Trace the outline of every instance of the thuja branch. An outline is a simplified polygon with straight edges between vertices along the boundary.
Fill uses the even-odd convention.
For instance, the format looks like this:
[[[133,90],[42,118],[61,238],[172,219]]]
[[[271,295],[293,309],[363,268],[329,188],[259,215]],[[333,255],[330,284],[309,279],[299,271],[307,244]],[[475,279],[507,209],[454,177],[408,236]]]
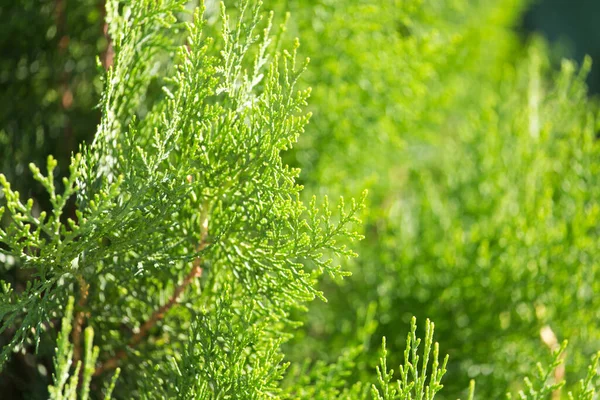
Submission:
[[[129,340],[127,347],[132,348],[136,347],[147,335],[150,330],[155,326],[157,322],[163,319],[166,314],[177,302],[188,286],[196,279],[201,277],[203,270],[201,266],[203,261],[198,257],[193,261],[192,268],[184,279],[175,289],[172,295],[166,303],[154,311],[148,320],[143,323],[136,334]],[[124,349],[119,351],[112,357],[96,368],[93,376],[98,376],[107,371],[117,368],[120,362],[127,357],[127,353]],[[201,252],[208,244],[207,240],[208,232],[207,204],[202,208],[201,227],[201,235],[199,243],[196,250]]]
[[[147,335],[150,330],[159,321],[163,319],[165,314],[175,305],[184,291],[194,280],[202,275],[201,260],[202,259],[198,258],[194,261],[192,269],[181,283],[175,289],[173,294],[165,304],[153,312],[150,318],[140,327],[139,332],[132,337],[126,346],[132,348],[138,345]],[[126,350],[120,350],[112,357],[99,366],[94,372],[94,376],[98,376],[105,372],[116,368],[123,359],[127,357]]]

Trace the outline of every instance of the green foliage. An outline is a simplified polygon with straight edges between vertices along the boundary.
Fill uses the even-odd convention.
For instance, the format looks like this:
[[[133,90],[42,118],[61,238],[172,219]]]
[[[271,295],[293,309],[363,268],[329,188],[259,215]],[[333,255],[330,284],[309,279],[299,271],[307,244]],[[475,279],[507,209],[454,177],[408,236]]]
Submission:
[[[562,367],[565,350],[567,346],[567,341],[564,341],[560,347],[553,351],[553,360],[548,366],[544,367],[541,363],[537,363],[536,367],[535,378],[533,381],[526,377],[524,380],[525,390],[519,390],[518,397],[523,400],[546,399],[551,395],[555,398],[561,395],[556,396],[564,385],[565,381],[556,381],[557,372],[564,373],[564,368]],[[598,387],[597,377],[598,373],[598,362],[600,357],[600,353],[596,353],[592,359],[591,363],[588,367],[588,371],[586,377],[580,380],[574,392],[570,391],[567,394],[568,399],[572,400],[576,399],[583,400],[592,399],[596,397],[596,390]],[[508,393],[507,398],[512,400],[512,395]]]
[[[446,355],[440,367],[439,360],[439,343],[433,343],[434,324],[427,320],[425,330],[425,338],[423,354],[423,358],[419,366],[420,357],[417,352],[421,341],[416,335],[416,321],[414,317],[411,322],[411,331],[407,338],[406,348],[404,352],[404,365],[399,366],[399,378],[396,382],[392,382],[393,376],[393,370],[387,371],[387,352],[384,339],[382,345],[382,356],[380,360],[380,365],[377,369],[380,391],[374,384],[372,390],[374,399],[381,400],[388,400],[399,399],[404,400],[421,399],[432,400],[438,391],[442,389],[441,380],[445,373],[448,360]],[[430,372],[429,369],[429,356],[432,356],[433,360]]]
[[[382,2],[377,5],[347,1],[348,9],[323,0],[310,9],[292,0],[291,30],[296,28],[310,48],[311,66],[305,77],[314,88],[311,103],[315,114],[292,159],[303,167],[303,182],[310,191],[332,191],[346,194],[359,187],[368,187],[371,194],[363,231],[366,238],[356,249],[360,256],[350,269],[354,277],[341,283],[325,282],[329,304],[312,304],[305,331],[287,348],[293,359],[307,356],[333,361],[362,324],[361,317],[375,303],[378,329],[371,337],[364,362],[371,364],[379,336],[386,336],[394,358],[402,344],[402,336],[412,316],[435,320],[440,346],[450,354],[444,395],[463,397],[470,378],[477,379],[479,396],[497,399],[533,368],[540,355],[539,330],[549,324],[560,339],[567,339],[576,350],[565,354],[568,382],[580,380],[590,355],[599,348],[600,338],[595,322],[598,308],[596,292],[598,233],[596,228],[598,148],[597,104],[586,97],[585,79],[589,60],[580,68],[565,60],[556,73],[539,39],[523,45],[512,31],[523,5],[516,1],[482,2],[453,1]]]
[[[4,374],[23,353],[42,365],[53,357],[52,383],[41,371],[33,379],[45,383],[26,394],[32,397],[93,398],[103,395],[119,398],[250,399],[390,399],[477,398],[495,398],[511,391],[524,399],[545,399],[561,393],[571,399],[594,399],[597,386],[598,354],[588,363],[600,346],[598,283],[598,184],[597,103],[588,99],[584,82],[589,60],[580,69],[566,60],[556,73],[540,40],[522,44],[511,30],[524,6],[518,1],[417,0],[355,1],[267,1],[267,15],[258,1],[193,7],[182,0],[107,1],[105,48],[114,51],[111,62],[98,67],[103,84],[96,135],[73,154],[67,171],[64,158],[48,157],[45,172],[31,162],[32,180],[43,190],[14,187],[15,171],[0,175],[0,280],[1,369]],[[365,188],[372,191],[365,211],[366,196],[332,206],[324,192],[352,197]],[[572,344],[555,349],[556,335]],[[302,38],[303,46],[285,34],[286,30]],[[1,138],[20,147],[14,136],[3,134]],[[292,13],[287,24],[280,19],[288,9]],[[426,319],[423,329],[417,330],[416,319]],[[2,130],[13,132],[4,116]],[[382,355],[375,349],[383,336]],[[39,161],[40,152],[25,157]],[[7,156],[24,163],[13,151]],[[366,222],[357,233],[360,216]],[[397,375],[387,365],[399,365]]]
[[[0,174],[0,182],[7,205],[0,208],[0,217],[8,210],[12,221],[5,230],[0,227],[0,240],[7,248],[4,253],[21,260],[30,268],[34,268],[39,278],[30,282],[22,293],[16,294],[10,289],[10,285],[5,285],[4,290],[0,297],[0,318],[4,320],[0,332],[18,321],[19,316],[25,311],[27,311],[8,346],[4,346],[0,355],[0,362],[4,363],[14,347],[20,345],[26,337],[27,332],[32,332],[37,347],[41,333],[45,328],[41,325],[49,320],[48,312],[61,303],[61,298],[57,297],[60,289],[56,284],[61,275],[54,270],[65,270],[72,262],[72,252],[83,250],[75,240],[77,236],[75,229],[70,230],[59,221],[67,201],[75,192],[76,173],[82,157],[77,156],[72,159],[71,167],[71,177],[62,181],[66,191],[61,195],[57,195],[53,180],[53,171],[56,166],[56,160],[49,156],[47,165],[48,175],[44,177],[35,165],[30,166],[35,179],[43,185],[48,192],[53,209],[52,214],[48,216],[43,212],[36,216],[33,210],[34,202],[31,198],[24,205],[18,192],[12,190],[4,175]],[[70,228],[77,228],[73,221],[69,219]]]
[[[95,363],[99,354],[99,347],[92,347],[94,332],[91,327],[86,328],[84,347],[85,352],[83,365],[80,360],[72,372],[73,346],[69,341],[69,337],[72,328],[74,301],[73,297],[70,297],[67,304],[61,326],[61,330],[58,336],[54,359],[54,364],[55,372],[53,375],[54,384],[48,387],[49,399],[56,400],[88,400],[90,393],[90,384],[95,367]],[[117,368],[110,384],[106,389],[104,399],[109,400],[110,398],[120,371]],[[79,386],[81,388],[77,396]],[[79,383],[80,375],[82,380]]]
[[[174,13],[181,11],[181,1],[147,1],[119,7],[117,3],[107,4],[107,19],[114,42],[114,65],[107,71],[101,107],[102,117],[94,142],[72,159],[70,176],[63,181],[64,193],[57,196],[53,179],[54,159],[49,158],[47,177],[32,165],[34,177],[48,190],[53,213],[35,215],[33,198],[24,203],[3,176],[3,191],[11,223],[0,234],[6,253],[18,259],[20,266],[34,270],[27,288],[19,293],[7,290],[2,299],[2,329],[18,327],[9,344],[3,347],[3,362],[14,349],[31,341],[38,344],[53,315],[75,287],[85,299],[89,326],[101,333],[97,340],[109,364],[111,355],[128,359],[123,368],[123,385],[117,392],[141,395],[139,382],[144,375],[164,383],[163,391],[173,394],[173,379],[150,366],[178,356],[186,337],[203,340],[185,358],[196,361],[204,386],[193,387],[192,396],[204,398],[207,390],[216,395],[256,397],[271,390],[281,374],[279,345],[293,324],[288,314],[321,293],[314,284],[323,272],[333,277],[345,275],[331,257],[354,256],[342,241],[361,238],[351,228],[365,198],[348,206],[341,200],[335,217],[326,197],[319,206],[314,198],[307,207],[298,199],[301,187],[294,182],[298,172],[282,163],[280,152],[291,147],[309,118],[301,113],[309,92],[296,90],[296,82],[305,65],[296,63],[296,47],[284,52],[269,47],[271,21],[261,22],[260,6],[243,2],[238,24],[231,24],[223,6],[221,14],[222,30],[221,38],[203,37],[204,17],[200,9],[186,26],[186,43],[175,46],[178,36],[165,33],[180,28]],[[151,66],[168,51],[176,60],[161,94],[146,111],[140,110],[150,81]],[[143,320],[165,326],[163,331],[134,348],[138,340],[126,330],[147,332]],[[168,315],[152,313],[159,307],[169,310],[187,286],[194,286],[197,294],[186,297],[187,306]],[[76,193],[76,220],[60,221],[64,205]],[[261,372],[272,370],[273,377],[265,382]],[[214,351],[215,343],[226,343],[226,350]],[[199,308],[206,317],[189,318]],[[250,61],[249,49],[257,49],[257,56]],[[243,354],[251,349],[254,341],[258,353]],[[261,23],[264,27],[262,36],[255,33]],[[251,305],[240,320],[243,305]],[[68,369],[63,358],[56,364]],[[132,359],[145,360],[138,365]]]
[[[567,342],[564,342],[558,349],[553,352],[553,360],[551,364],[545,368],[539,363],[537,364],[535,381],[533,382],[528,378],[523,379],[526,387],[526,391],[520,390],[518,394],[520,399],[545,399],[555,391],[560,390],[564,384],[564,381],[556,382],[551,382],[551,376],[556,369],[562,362],[561,357],[565,350]],[[511,394],[507,394],[508,399],[512,398]]]
[[[175,361],[179,380],[175,389],[178,398],[193,399],[226,398],[263,398],[274,397],[279,392],[278,386],[287,365],[282,362],[283,356],[278,349],[282,341],[270,335],[268,320],[259,316],[258,301],[251,305],[233,303],[229,289],[223,299],[215,306],[215,312],[198,316],[190,331],[189,342],[179,360]],[[175,393],[165,395],[170,398],[175,397]]]

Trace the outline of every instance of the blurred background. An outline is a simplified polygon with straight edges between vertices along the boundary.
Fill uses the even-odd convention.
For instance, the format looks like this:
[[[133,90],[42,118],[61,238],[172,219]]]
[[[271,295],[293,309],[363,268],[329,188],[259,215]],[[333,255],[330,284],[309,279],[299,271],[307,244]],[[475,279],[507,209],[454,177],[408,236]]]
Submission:
[[[574,59],[580,62],[586,54],[591,56],[595,62],[588,79],[588,83],[591,93],[597,93],[600,89],[600,68],[598,64],[600,60],[600,1],[594,0],[539,0],[534,2],[525,15],[522,30],[528,34],[538,32],[544,35],[558,50],[563,56]]]

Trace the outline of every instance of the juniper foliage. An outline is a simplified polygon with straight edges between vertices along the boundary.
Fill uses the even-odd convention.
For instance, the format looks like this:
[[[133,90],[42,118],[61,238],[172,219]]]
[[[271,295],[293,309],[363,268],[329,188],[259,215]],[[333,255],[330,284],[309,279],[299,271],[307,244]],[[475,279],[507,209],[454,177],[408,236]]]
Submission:
[[[190,375],[191,368],[183,368],[192,397],[254,397],[276,392],[276,384],[283,370],[279,347],[293,323],[288,319],[291,310],[321,294],[314,285],[323,272],[335,277],[345,275],[333,258],[355,255],[341,242],[360,238],[351,228],[364,199],[346,206],[341,199],[335,214],[326,198],[306,205],[299,200],[300,186],[294,182],[298,171],[282,163],[280,152],[291,147],[309,119],[303,111],[309,91],[295,88],[305,63],[296,61],[296,47],[281,52],[271,45],[272,15],[263,21],[259,4],[242,3],[237,23],[231,23],[223,5],[221,10],[222,36],[203,37],[204,9],[197,10],[189,23],[180,24],[174,14],[183,10],[181,1],[152,1],[127,4],[107,3],[107,18],[115,52],[114,65],[107,71],[101,104],[102,116],[94,141],[71,159],[70,174],[58,189],[54,181],[55,159],[49,158],[45,175],[32,163],[33,177],[47,190],[53,212],[36,215],[32,198],[25,203],[2,175],[1,182],[10,224],[0,232],[4,253],[17,259],[21,267],[33,270],[27,288],[18,294],[5,284],[1,307],[2,330],[16,327],[10,343],[3,348],[2,359],[31,342],[37,345],[45,332],[52,331],[54,317],[63,313],[61,305],[76,288],[80,292],[79,312],[87,315],[87,324],[100,334],[96,343],[103,351],[95,375],[101,375],[117,361],[123,361],[123,393],[160,393],[169,397],[187,386],[175,387],[170,375],[154,370],[154,365],[179,361],[180,352],[195,360],[196,373]],[[168,55],[176,59],[160,96],[145,112],[141,108],[157,60]],[[69,352],[65,343],[68,332],[63,329],[57,359],[57,382],[52,392],[56,396],[62,391]],[[140,376],[154,376],[141,385],[161,383],[159,392],[140,392]],[[76,196],[76,218],[62,219],[65,204]],[[184,306],[168,312],[189,285]],[[186,29],[185,43],[176,44],[177,29]],[[63,393],[71,397],[78,378],[74,378]],[[157,326],[164,329],[150,336],[148,330]],[[88,381],[89,363],[84,366],[84,382]],[[186,348],[185,337],[193,338]]]
[[[72,373],[71,372],[74,348],[70,341],[69,337],[72,327],[73,319],[74,297],[69,297],[68,302],[64,311],[64,316],[61,322],[61,330],[58,336],[54,360],[55,373],[53,375],[53,385],[48,387],[48,394],[50,399],[57,400],[74,400],[78,399],[85,400],[89,398],[90,392],[90,384],[99,352],[99,347],[93,347],[93,339],[94,333],[93,328],[87,327],[85,331],[85,342],[84,346],[85,352],[83,365],[79,360]],[[118,368],[114,374],[110,384],[106,389],[104,399],[109,400],[110,398],[120,371]],[[82,383],[78,383],[81,371]]]
[[[555,73],[546,48],[538,40],[523,46],[511,29],[524,5],[518,0],[487,1],[393,0],[372,3],[319,1],[310,7],[300,1],[267,1],[268,15],[258,1],[190,6],[183,0],[109,1],[105,3],[107,48],[115,57],[101,59],[96,73],[103,76],[99,123],[93,140],[81,146],[66,169],[63,158],[48,157],[45,168],[30,164],[31,176],[46,193],[25,199],[13,171],[1,176],[0,244],[3,278],[0,300],[1,368],[20,354],[33,355],[41,372],[48,347],[52,349],[52,377],[36,376],[45,386],[30,396],[57,398],[314,399],[372,399],[495,398],[510,392],[523,399],[565,398],[587,400],[597,397],[598,369],[595,284],[597,247],[597,104],[587,98],[584,80],[589,61],[579,69],[568,61]],[[352,196],[367,186],[371,190],[368,211],[364,211],[365,197],[332,206],[325,195],[319,202],[312,194],[330,192]],[[349,242],[362,256],[351,263]],[[556,336],[569,339],[572,347],[558,346]],[[11,131],[0,138],[20,146]],[[425,318],[433,318],[440,344],[433,342],[433,323]],[[419,331],[413,314],[427,322]],[[12,276],[25,276],[26,287]],[[310,68],[301,53],[312,56]]]

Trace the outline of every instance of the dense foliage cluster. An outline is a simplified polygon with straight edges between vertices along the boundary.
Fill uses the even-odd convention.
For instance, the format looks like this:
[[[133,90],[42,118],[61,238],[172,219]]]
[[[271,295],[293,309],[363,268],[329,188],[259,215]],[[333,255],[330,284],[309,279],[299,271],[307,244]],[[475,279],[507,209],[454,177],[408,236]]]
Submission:
[[[0,5],[0,15],[32,12],[47,35],[0,63],[0,86],[18,110],[31,103],[33,119],[11,111],[0,115],[0,204],[0,389],[13,398],[350,399],[502,398],[543,399],[593,399],[597,397],[600,341],[598,283],[600,195],[597,103],[587,97],[585,78],[590,61],[579,67],[567,60],[557,67],[541,39],[526,43],[513,32],[524,6],[520,0],[429,0],[333,1],[271,0],[197,4],[183,0],[90,1],[74,3],[63,0],[35,11],[31,3],[19,10]],[[21,25],[2,27],[16,37]],[[341,199],[333,206],[326,193]]]

